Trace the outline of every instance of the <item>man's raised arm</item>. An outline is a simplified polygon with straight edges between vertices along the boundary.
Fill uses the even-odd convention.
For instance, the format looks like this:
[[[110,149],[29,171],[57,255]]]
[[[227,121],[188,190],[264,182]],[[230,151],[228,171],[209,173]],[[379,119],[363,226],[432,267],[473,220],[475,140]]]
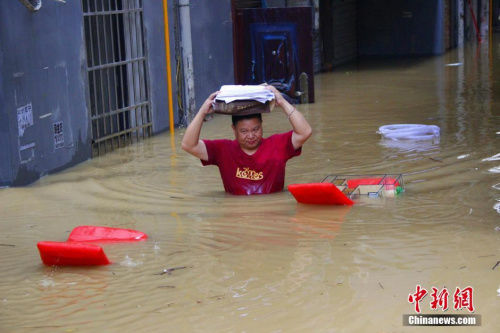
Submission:
[[[293,129],[292,138],[292,144],[295,149],[299,149],[309,138],[312,134],[312,128],[302,114],[292,105],[287,101],[275,87],[270,85],[266,85],[266,88],[272,91],[275,95],[276,105],[282,108],[283,111],[287,116],[291,124]]]
[[[187,128],[185,133],[183,137],[181,145],[182,149],[196,157],[205,161],[209,160],[208,159],[208,155],[205,143],[199,139],[201,130],[205,116],[213,112],[212,104],[218,92],[214,92],[208,97],[200,108],[197,114]]]

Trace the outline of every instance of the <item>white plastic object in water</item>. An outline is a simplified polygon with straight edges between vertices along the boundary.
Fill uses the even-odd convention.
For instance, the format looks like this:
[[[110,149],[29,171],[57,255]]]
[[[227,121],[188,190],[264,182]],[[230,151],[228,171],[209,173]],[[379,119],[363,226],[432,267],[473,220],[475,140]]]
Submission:
[[[500,173],[500,166],[495,167],[491,168],[488,170],[488,171],[492,173]]]
[[[377,133],[379,133],[384,137],[388,139],[395,140],[433,140],[439,138],[440,134],[440,128],[435,125],[409,124],[394,124],[390,125],[385,125],[380,127]]]
[[[481,160],[483,161],[495,161],[500,160],[500,153],[497,154],[488,158],[485,158]]]

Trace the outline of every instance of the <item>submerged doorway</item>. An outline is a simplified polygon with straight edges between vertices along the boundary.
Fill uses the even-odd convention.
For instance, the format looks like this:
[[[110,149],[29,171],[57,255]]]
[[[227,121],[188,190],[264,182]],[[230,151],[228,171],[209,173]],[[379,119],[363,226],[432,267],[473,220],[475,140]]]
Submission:
[[[134,138],[138,140],[152,135],[152,128],[151,105],[149,97],[147,70],[147,57],[145,43],[143,21],[143,0],[82,0],[85,39],[87,55],[87,65],[89,92],[89,104],[92,138],[92,155],[97,156],[133,142]]]

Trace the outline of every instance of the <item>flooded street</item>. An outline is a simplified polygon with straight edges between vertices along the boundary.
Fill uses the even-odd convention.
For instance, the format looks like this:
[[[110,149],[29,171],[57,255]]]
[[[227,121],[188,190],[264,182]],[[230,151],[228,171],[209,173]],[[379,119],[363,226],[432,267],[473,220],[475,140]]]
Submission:
[[[494,332],[500,325],[500,266],[494,267],[500,257],[500,158],[494,156],[500,152],[500,39],[497,35],[491,50],[471,44],[438,57],[366,61],[315,76],[316,103],[297,106],[313,127],[314,134],[304,146],[302,155],[289,161],[285,184],[318,182],[330,174],[404,174],[405,192],[396,198],[364,198],[352,207],[298,205],[289,192],[260,196],[245,197],[225,195],[217,167],[206,167],[179,148],[184,129],[178,129],[173,138],[167,133],[89,161],[58,174],[46,176],[29,187],[0,189],[0,246],[0,332],[378,332],[425,331],[429,329],[402,326],[402,315],[415,313],[415,306],[407,300],[418,284],[430,293],[420,303],[422,313],[444,314],[443,310],[430,310],[432,286],[450,291],[448,314],[470,314],[467,309],[454,310],[453,297],[456,288],[473,287],[474,314],[481,315],[481,327],[470,328],[476,332]],[[102,245],[113,265],[98,267],[47,267],[42,264],[35,243],[45,240],[64,241],[73,227],[81,225],[98,225],[137,229],[150,235],[146,242]],[[383,140],[376,132],[380,126],[401,123],[434,124],[442,129],[439,142],[399,142]],[[203,126],[202,138],[233,138],[229,117],[218,115]],[[264,115],[264,135],[290,130],[290,125],[282,112]],[[455,327],[440,327],[439,331],[456,332]],[[159,274],[168,268],[178,268],[167,274]]]

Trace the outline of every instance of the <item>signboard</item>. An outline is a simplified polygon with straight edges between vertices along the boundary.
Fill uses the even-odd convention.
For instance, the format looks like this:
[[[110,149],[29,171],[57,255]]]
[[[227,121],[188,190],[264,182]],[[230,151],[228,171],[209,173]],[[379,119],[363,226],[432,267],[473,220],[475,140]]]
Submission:
[[[55,149],[62,148],[64,145],[63,125],[63,123],[64,122],[61,121],[53,123],[54,137],[54,145]]]
[[[33,117],[33,115],[32,104],[30,103],[26,105],[18,108],[17,110],[18,132],[19,137],[23,136],[26,129],[34,124]]]

